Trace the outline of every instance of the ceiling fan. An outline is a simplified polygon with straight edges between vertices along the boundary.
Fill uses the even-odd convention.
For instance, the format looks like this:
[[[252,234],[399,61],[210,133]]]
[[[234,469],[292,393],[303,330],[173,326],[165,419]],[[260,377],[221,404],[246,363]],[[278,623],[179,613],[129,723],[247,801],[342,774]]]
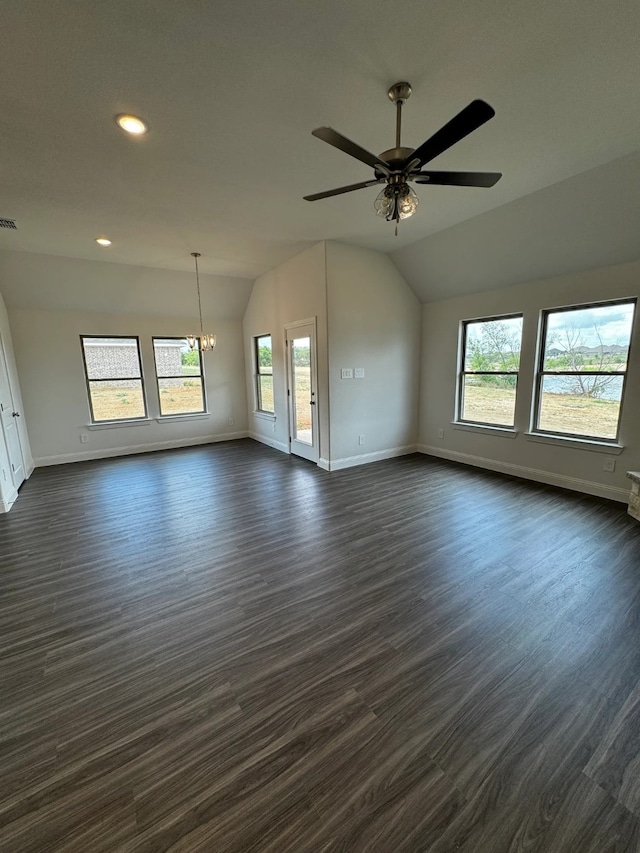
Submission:
[[[316,128],[311,134],[373,168],[374,179],[333,189],[303,197],[308,201],[314,201],[380,184],[386,184],[375,200],[374,207],[378,215],[390,221],[396,221],[396,233],[399,220],[407,218],[416,211],[420,199],[408,183],[456,186],[491,187],[502,177],[501,173],[489,172],[422,171],[422,167],[485,123],[495,115],[493,108],[481,99],[473,101],[432,136],[416,149],[401,146],[401,129],[402,107],[411,95],[411,86],[406,82],[397,82],[388,91],[388,97],[396,106],[396,146],[376,156],[329,127]]]

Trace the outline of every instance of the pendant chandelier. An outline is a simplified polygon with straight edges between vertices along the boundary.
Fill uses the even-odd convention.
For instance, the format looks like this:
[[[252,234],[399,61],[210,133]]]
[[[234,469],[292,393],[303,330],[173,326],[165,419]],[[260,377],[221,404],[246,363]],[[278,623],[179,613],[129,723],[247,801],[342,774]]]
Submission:
[[[200,328],[200,335],[187,335],[188,346],[191,350],[210,351],[214,349],[216,345],[217,339],[215,334],[205,334],[203,330],[203,323],[201,303],[201,297],[199,277],[198,260],[202,253],[192,252],[191,255],[195,260],[196,279],[197,287]]]

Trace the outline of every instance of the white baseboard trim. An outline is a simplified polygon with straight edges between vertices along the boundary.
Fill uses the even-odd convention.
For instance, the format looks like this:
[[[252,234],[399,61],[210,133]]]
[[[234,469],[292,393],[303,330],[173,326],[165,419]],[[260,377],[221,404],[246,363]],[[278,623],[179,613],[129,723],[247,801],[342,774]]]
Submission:
[[[447,450],[439,447],[418,444],[417,451],[424,454],[462,463],[514,476],[617,501],[627,503],[628,499],[628,491],[624,489],[542,470],[499,461],[460,452]]]
[[[16,500],[18,496],[17,490],[14,491],[0,500],[0,514],[4,514],[9,512]]]
[[[334,471],[397,457],[409,454],[416,452],[416,445],[408,445],[400,447],[391,448],[379,451],[329,461],[327,460],[320,460],[318,464],[326,470]]]
[[[264,444],[272,448],[280,451],[289,454],[289,448],[287,444],[254,432],[249,430],[248,436],[254,440]]]
[[[91,451],[87,451],[34,458],[35,467],[43,467],[53,465],[115,457],[177,448],[216,443],[224,441],[247,438],[248,434],[245,430],[231,433],[220,434],[215,436],[204,436],[185,439],[175,439],[157,442]]]
[[[317,464],[321,469],[326,471],[330,471],[331,469],[330,465],[331,465],[330,461],[324,458],[320,457]]]

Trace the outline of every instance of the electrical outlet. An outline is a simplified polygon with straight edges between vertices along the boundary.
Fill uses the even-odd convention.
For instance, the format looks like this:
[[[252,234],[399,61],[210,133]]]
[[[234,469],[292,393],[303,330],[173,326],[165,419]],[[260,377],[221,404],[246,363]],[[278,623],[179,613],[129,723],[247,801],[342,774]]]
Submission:
[[[615,471],[615,459],[611,458],[606,458],[603,463],[602,467],[603,471],[611,473]]]
[[[439,428],[438,431],[438,437],[439,439],[443,439],[444,437],[444,430],[443,428]]]
[[[88,439],[88,435],[86,434],[80,434],[80,442],[83,443],[87,443]]]
[[[344,379],[349,379],[353,378],[353,369],[349,368],[345,368],[341,369],[341,378]]]
[[[364,435],[360,434],[358,437],[358,444],[360,445],[364,445],[365,437]]]
[[[361,379],[365,377],[365,369],[363,368],[355,368],[354,371],[354,378],[359,379]]]

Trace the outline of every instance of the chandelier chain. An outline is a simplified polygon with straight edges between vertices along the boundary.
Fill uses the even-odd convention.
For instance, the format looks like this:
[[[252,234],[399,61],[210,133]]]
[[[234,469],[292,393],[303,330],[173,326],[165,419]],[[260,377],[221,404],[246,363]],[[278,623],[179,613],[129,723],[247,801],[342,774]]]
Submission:
[[[201,332],[201,337],[204,337],[203,326],[203,321],[201,303],[201,295],[199,277],[199,272],[198,261],[199,253],[192,253],[195,259],[196,275],[197,288],[199,311],[200,326]]]

